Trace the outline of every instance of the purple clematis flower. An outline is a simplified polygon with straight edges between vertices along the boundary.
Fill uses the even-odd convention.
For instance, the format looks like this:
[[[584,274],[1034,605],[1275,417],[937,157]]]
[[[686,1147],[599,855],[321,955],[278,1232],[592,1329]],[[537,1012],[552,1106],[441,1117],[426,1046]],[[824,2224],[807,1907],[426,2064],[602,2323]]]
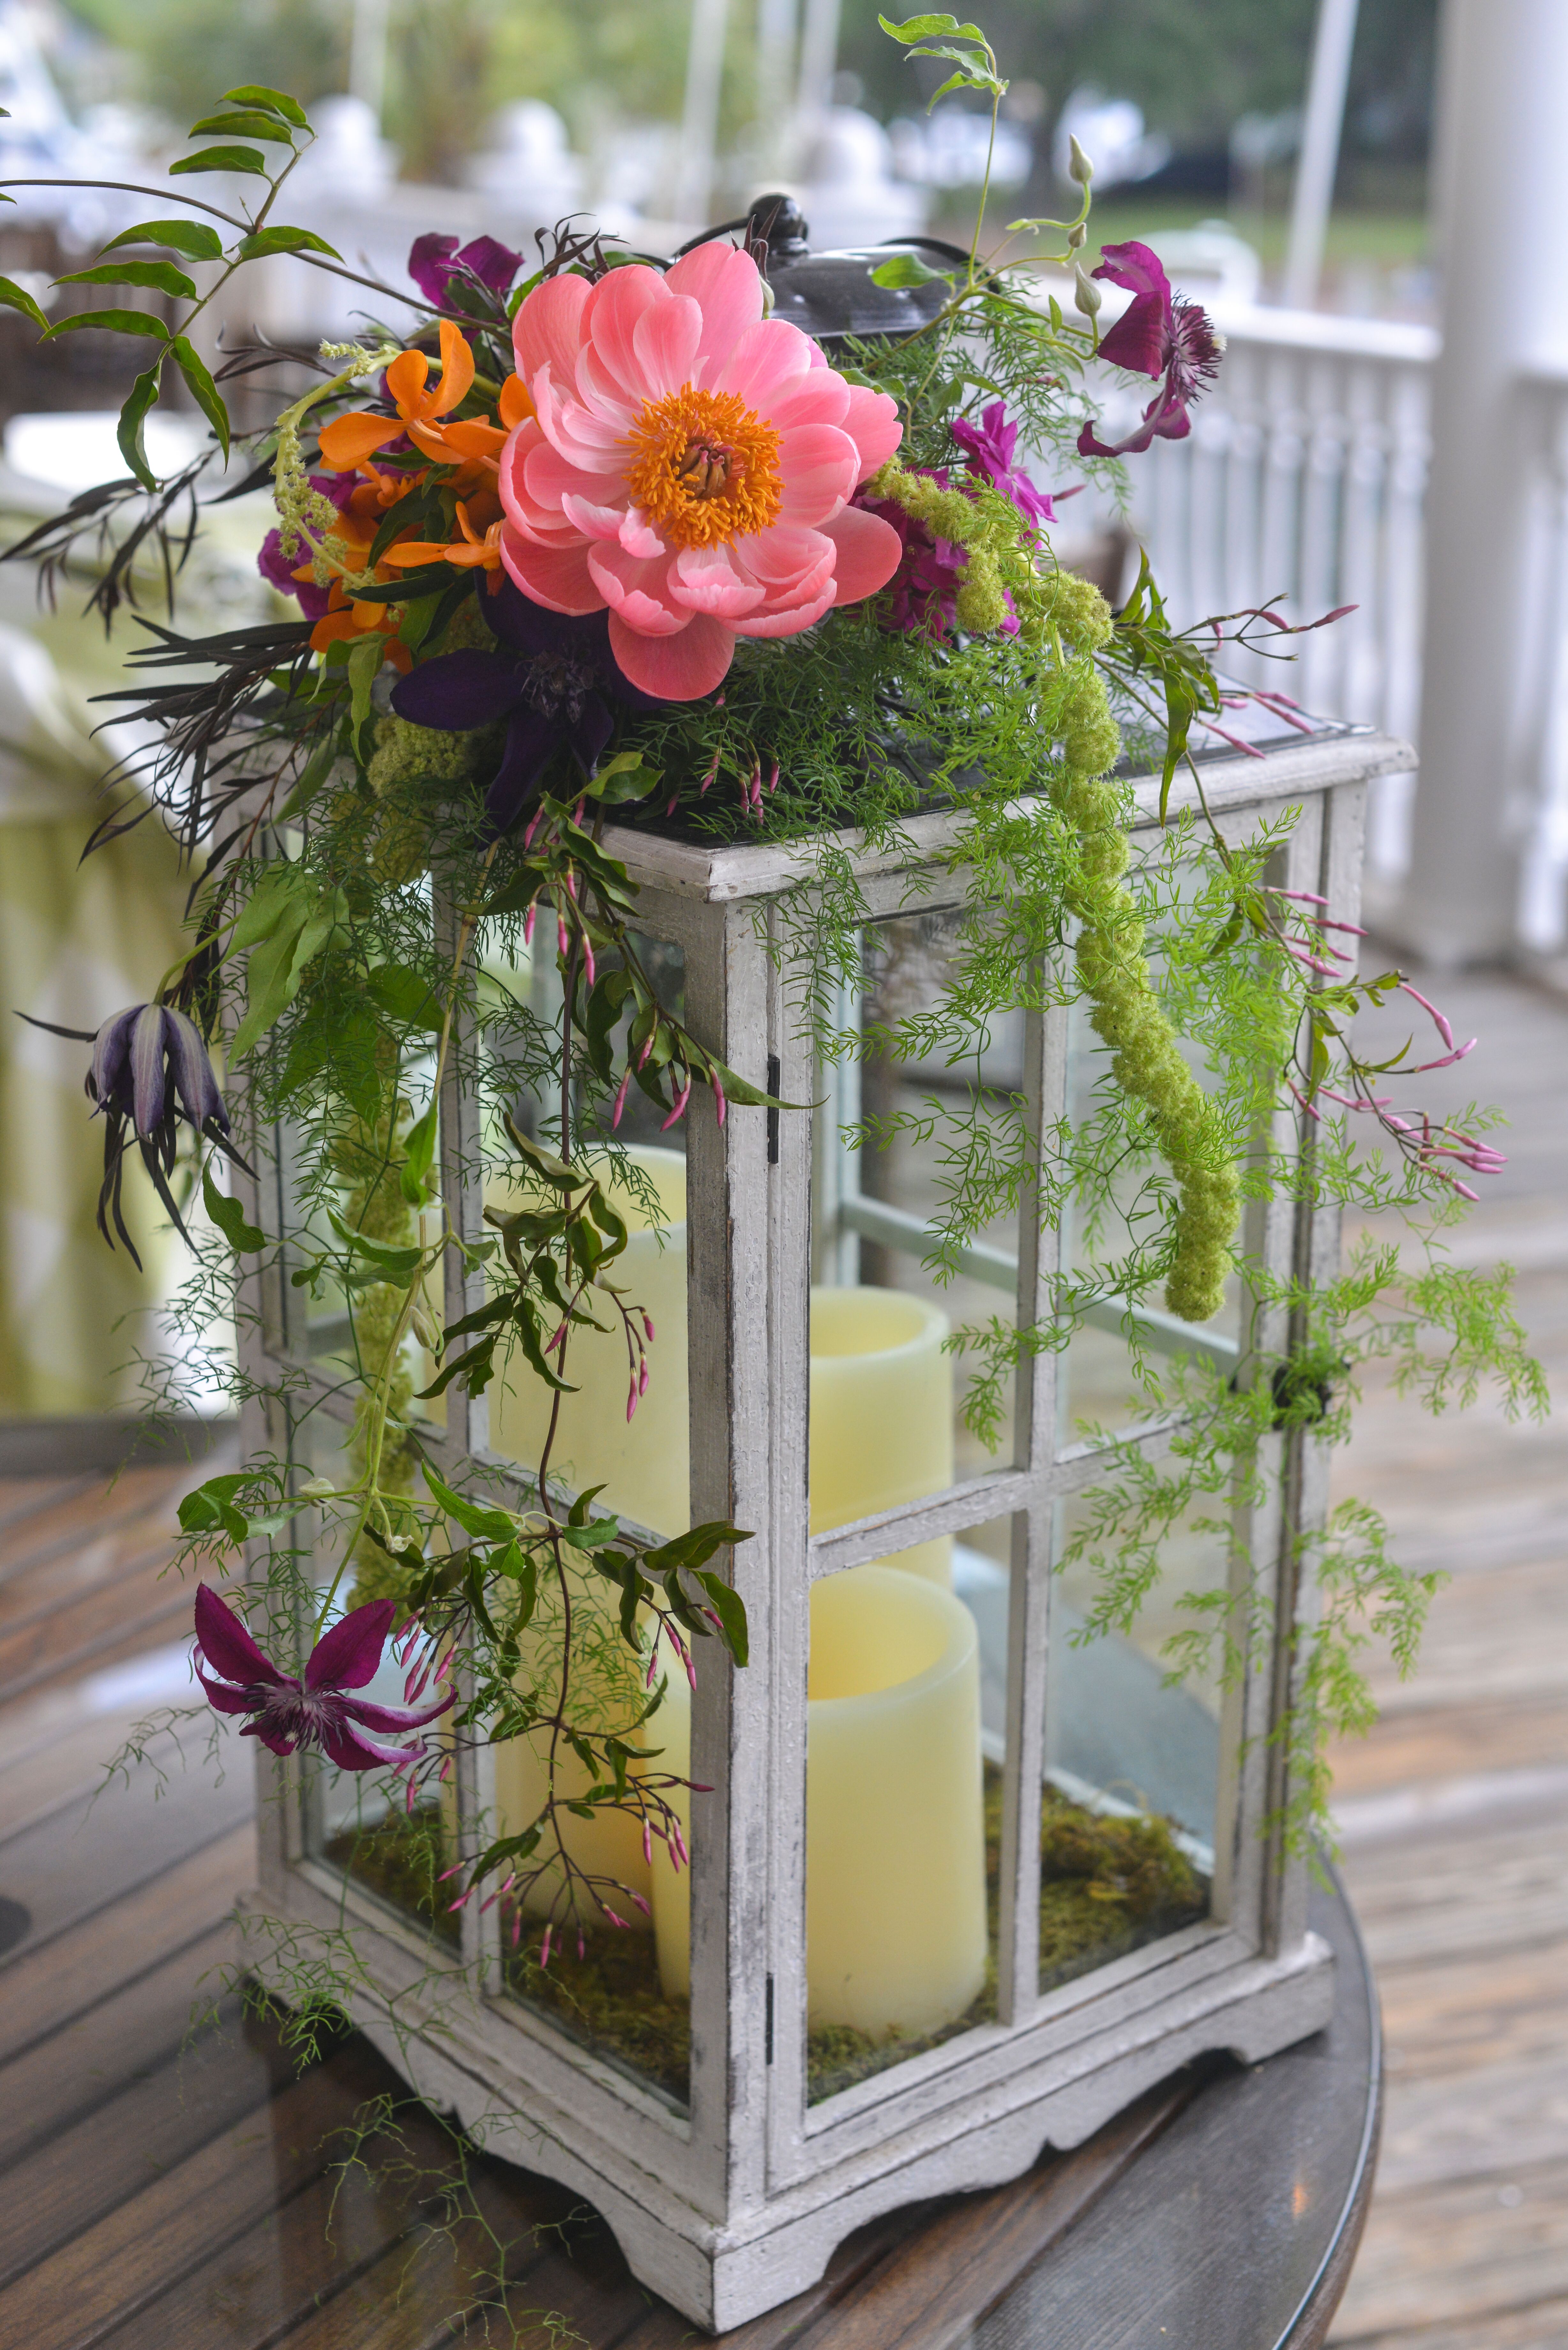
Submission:
[[[950,424],[951,437],[964,450],[969,471],[981,476],[1009,498],[1030,523],[1038,526],[1050,524],[1055,519],[1052,496],[1040,491],[1014,458],[1019,426],[1007,421],[1003,403],[998,400],[984,411],[978,425],[959,418]]]
[[[419,1730],[454,1704],[454,1690],[426,1708],[387,1706],[350,1695],[374,1677],[398,1607],[390,1598],[362,1606],[341,1619],[317,1643],[306,1666],[303,1682],[278,1672],[240,1619],[208,1586],[199,1585],[195,1601],[195,1673],[211,1702],[222,1713],[253,1715],[241,1735],[255,1736],[275,1754],[284,1757],[302,1747],[317,1746],[340,1770],[361,1771],[389,1765],[400,1767],[420,1759],[425,1751],[422,1740],[407,1746],[391,1743],[386,1733]]]
[[[175,1229],[190,1241],[165,1178],[174,1165],[178,1123],[182,1118],[248,1173],[252,1172],[229,1140],[230,1122],[202,1035],[189,1016],[171,1004],[154,1003],[130,1006],[109,1017],[94,1035],[20,1014],[28,1024],[94,1046],[84,1090],[106,1119],[104,1174],[97,1211],[98,1228],[112,1247],[107,1217],[112,1213],[116,1231],[139,1269],[141,1263],[122,1221],[120,1200],[124,1156],[133,1140]]]
[[[473,648],[443,654],[418,665],[392,689],[391,702],[396,714],[416,724],[444,731],[469,730],[504,719],[509,723],[501,765],[487,789],[485,838],[503,835],[536,799],[543,776],[556,751],[566,746],[589,779],[614,733],[613,700],[640,710],[661,707],[626,680],[610,653],[607,611],[576,618],[551,612],[533,603],[504,576],[497,591],[483,598],[484,618],[501,642],[493,649]]]
[[[257,557],[257,568],[263,577],[280,593],[298,600],[303,616],[313,623],[324,618],[329,607],[329,588],[293,576],[296,569],[302,567],[307,552],[304,546],[292,561],[283,554],[281,530],[275,527],[266,534]],[[354,473],[317,473],[310,476],[310,488],[329,499],[340,513],[347,505],[359,479]]]
[[[1116,456],[1146,451],[1154,438],[1181,439],[1190,432],[1189,405],[1216,373],[1222,346],[1206,313],[1198,305],[1175,297],[1159,258],[1145,244],[1133,241],[1105,246],[1101,264],[1092,274],[1134,293],[1135,300],[1098,343],[1099,356],[1127,370],[1165,380],[1136,431],[1112,447],[1099,442],[1092,423],[1084,425],[1076,445],[1085,456]]]
[[[451,279],[467,273],[499,297],[505,297],[522,265],[522,255],[484,234],[459,249],[455,234],[426,234],[415,240],[409,257],[408,273],[425,298],[439,307],[446,305]]]

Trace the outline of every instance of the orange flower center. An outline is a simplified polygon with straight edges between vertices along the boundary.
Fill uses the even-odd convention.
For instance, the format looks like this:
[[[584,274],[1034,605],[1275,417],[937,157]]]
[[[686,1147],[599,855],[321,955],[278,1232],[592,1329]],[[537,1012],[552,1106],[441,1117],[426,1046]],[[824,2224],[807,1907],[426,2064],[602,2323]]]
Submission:
[[[689,383],[679,392],[648,404],[632,423],[629,438],[635,453],[626,477],[632,499],[678,547],[723,544],[763,530],[776,522],[782,504],[778,432],[745,406],[737,395],[696,390]]]

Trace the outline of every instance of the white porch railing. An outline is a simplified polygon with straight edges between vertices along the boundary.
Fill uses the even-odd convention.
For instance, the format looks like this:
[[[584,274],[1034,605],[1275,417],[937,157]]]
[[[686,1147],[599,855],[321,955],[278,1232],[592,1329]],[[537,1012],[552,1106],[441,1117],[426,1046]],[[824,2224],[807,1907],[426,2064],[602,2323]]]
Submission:
[[[1132,528],[1147,551],[1174,617],[1185,623],[1283,594],[1286,618],[1305,621],[1345,603],[1357,609],[1332,628],[1293,641],[1293,663],[1231,656],[1227,664],[1245,681],[1271,684],[1322,714],[1368,723],[1415,743],[1419,727],[1425,582],[1425,504],[1430,453],[1433,374],[1441,342],[1432,328],[1256,307],[1216,310],[1228,344],[1218,380],[1195,409],[1191,435],[1129,460]],[[1514,648],[1510,804],[1498,811],[1515,843],[1520,876],[1515,946],[1527,956],[1560,956],[1568,939],[1568,366],[1532,369],[1518,380],[1517,457],[1529,484],[1526,619]],[[1415,779],[1397,775],[1374,785],[1368,846],[1372,909],[1390,903],[1411,861]],[[1107,396],[1107,424],[1125,432],[1143,403],[1122,385]]]

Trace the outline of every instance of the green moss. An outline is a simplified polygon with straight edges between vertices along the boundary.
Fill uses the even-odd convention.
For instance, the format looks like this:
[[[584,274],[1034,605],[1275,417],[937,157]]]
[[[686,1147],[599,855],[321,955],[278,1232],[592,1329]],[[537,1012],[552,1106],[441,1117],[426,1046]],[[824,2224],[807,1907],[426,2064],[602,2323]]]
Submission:
[[[1048,1784],[1043,1792],[1040,1987],[1043,1991],[1082,1975],[1202,1918],[1208,1909],[1208,1885],[1179,1847],[1169,1822],[1152,1814],[1096,1814]],[[541,1923],[528,1918],[518,1948],[506,1956],[507,1991],[551,2017],[586,2048],[685,2106],[690,2098],[691,2019],[687,2003],[667,2000],[661,1989],[653,1935],[603,1928],[568,1934],[540,1966]],[[983,1987],[964,2013],[927,2035],[871,2035],[843,2025],[821,2025],[807,2033],[806,2098],[813,2105],[997,2018],[996,1950],[1002,1775],[988,1763],[984,1787],[989,1956]],[[458,1918],[448,1912],[434,1881],[447,1863],[441,1814],[420,1812],[411,1821],[391,1814],[378,1828],[334,1838],[326,1855],[394,1906],[424,1918],[445,1940],[459,1940]]]
[[[322,1856],[392,1907],[421,1923],[440,1939],[455,1948],[461,1944],[461,1917],[451,1910],[446,1887],[438,1881],[451,1864],[444,1819],[439,1808],[418,1809],[411,1817],[399,1811],[389,1813],[373,1827],[351,1826],[327,1840]]]

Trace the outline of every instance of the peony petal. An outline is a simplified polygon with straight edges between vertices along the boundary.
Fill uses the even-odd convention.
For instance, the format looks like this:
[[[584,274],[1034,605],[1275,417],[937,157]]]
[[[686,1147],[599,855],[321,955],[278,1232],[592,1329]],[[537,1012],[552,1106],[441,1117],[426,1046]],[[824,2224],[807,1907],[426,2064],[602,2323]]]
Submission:
[[[778,459],[783,488],[779,521],[817,528],[846,504],[858,482],[859,451],[847,434],[828,424],[812,424],[794,428],[782,433]]]
[[[505,570],[525,597],[555,612],[581,616],[604,609],[607,599],[595,585],[588,567],[587,545],[578,538],[563,546],[543,546],[509,529],[503,529],[500,543],[501,558]]]
[[[655,638],[635,632],[612,610],[609,624],[611,648],[618,665],[632,684],[658,702],[695,700],[715,690],[728,672],[733,650],[734,633],[727,625],[706,615],[695,615],[678,635]]]
[[[771,400],[813,375],[809,357],[809,338],[797,328],[779,319],[764,318],[749,327],[739,338],[711,387],[716,391],[733,393],[752,408],[771,416]],[[822,421],[836,421],[830,415]]]
[[[397,1611],[397,1602],[391,1597],[364,1605],[344,1617],[316,1645],[305,1669],[305,1687],[311,1690],[359,1688],[374,1677]]]
[[[636,410],[646,397],[646,386],[632,341],[638,322],[648,310],[669,300],[665,279],[656,270],[642,265],[629,265],[611,271],[594,286],[583,316],[584,352],[579,368],[578,389],[585,400],[591,400],[606,374]]]
[[[629,556],[620,546],[599,544],[588,549],[588,570],[614,614],[620,614],[628,626],[641,633],[666,635],[686,627],[691,619],[690,611],[674,605],[666,587],[671,567],[669,557],[644,559]]]
[[[242,1685],[285,1685],[286,1679],[265,1655],[237,1615],[207,1585],[199,1583],[194,1604],[195,1633],[202,1655],[225,1679]]]
[[[831,570],[835,556],[834,543],[821,531],[802,526],[778,525],[762,533],[732,542],[731,553],[742,576],[756,579],[771,589],[788,588],[819,569],[824,579]]]
[[[596,504],[581,494],[569,493],[561,499],[562,515],[587,538],[594,540],[618,540],[624,544],[622,526],[626,517],[621,509]]]
[[[860,452],[861,469],[857,478],[862,481],[879,470],[898,450],[903,439],[903,427],[898,418],[897,403],[891,397],[861,386],[848,386],[847,411],[842,421],[842,428],[855,442]]]
[[[757,609],[764,600],[764,588],[740,577],[725,546],[686,548],[678,555],[669,573],[668,592],[675,603],[724,619],[733,619]]]
[[[840,605],[863,599],[885,588],[898,568],[904,549],[898,533],[878,516],[852,506],[847,507],[823,527],[838,550],[835,571],[835,603]]]
[[[547,366],[560,383],[573,383],[577,358],[583,338],[583,318],[590,290],[586,280],[574,275],[563,275],[545,280],[521,304],[513,323],[513,339],[519,377],[531,394],[538,370]]]
[[[693,299],[701,311],[702,326],[698,355],[699,369],[691,380],[711,387],[742,334],[764,317],[765,302],[760,272],[752,257],[722,238],[711,239],[674,263],[664,282],[673,294]]]
[[[672,395],[693,380],[704,317],[697,302],[676,296],[646,308],[636,321],[631,338],[645,400],[655,400]]]
[[[834,600],[833,584],[830,580],[815,598],[802,604],[781,610],[754,615],[732,624],[737,634],[752,638],[781,638],[798,633],[815,623],[832,608]]]
[[[619,542],[628,554],[645,559],[652,559],[670,551],[662,535],[640,507],[629,507],[621,518]]]
[[[803,426],[839,425],[847,411],[849,388],[833,369],[809,369],[781,385],[765,401],[766,419],[781,432]]]

